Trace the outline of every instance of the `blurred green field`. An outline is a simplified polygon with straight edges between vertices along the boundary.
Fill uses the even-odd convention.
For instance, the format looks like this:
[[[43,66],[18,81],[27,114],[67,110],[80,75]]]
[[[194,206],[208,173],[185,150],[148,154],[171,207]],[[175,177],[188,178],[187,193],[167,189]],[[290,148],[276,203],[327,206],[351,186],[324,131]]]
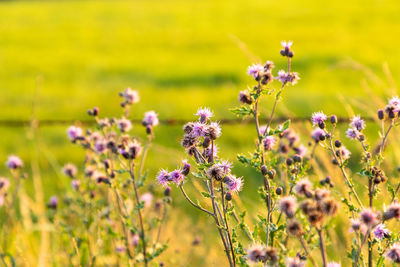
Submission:
[[[328,113],[335,111],[339,115],[347,116],[347,110],[342,107],[338,95],[366,103],[371,99],[364,89],[366,80],[373,93],[381,97],[387,97],[386,92],[395,92],[395,84],[400,78],[400,55],[398,51],[400,3],[396,0],[362,1],[277,1],[255,0],[220,1],[142,0],[138,1],[0,1],[0,120],[12,120],[31,119],[36,87],[35,117],[39,119],[72,120],[87,119],[86,109],[99,105],[103,116],[119,116],[120,112],[118,92],[128,86],[140,91],[141,101],[135,108],[133,118],[140,118],[145,111],[152,109],[158,112],[161,119],[191,119],[198,106],[210,106],[218,118],[235,118],[228,110],[237,104],[237,94],[252,81],[246,76],[246,67],[255,62],[274,61],[278,70],[287,64],[279,54],[280,40],[293,40],[295,54],[293,70],[299,72],[301,79],[298,85],[284,89],[285,109],[279,108],[278,113],[292,114],[299,117],[308,117],[314,111],[322,109]],[[68,179],[59,175],[60,168],[66,162],[80,163],[83,159],[81,149],[70,144],[65,135],[66,125],[40,127],[38,140],[43,181],[46,197],[62,192]],[[184,155],[179,146],[181,125],[156,128],[156,140],[149,157],[149,176],[153,177],[160,167],[174,167]],[[235,161],[235,155],[252,149],[254,138],[253,125],[224,125],[220,146],[223,156]],[[4,162],[9,153],[19,154],[26,162],[35,153],[31,134],[27,128],[13,128],[2,126],[0,162]],[[246,205],[256,202],[250,187],[258,185],[247,169],[237,167],[237,172],[246,177],[246,188],[242,194]],[[190,206],[180,205],[182,212],[190,213],[189,221],[196,222],[199,218]],[[353,63],[358,62],[378,75],[377,77]],[[270,107],[268,100],[263,106],[262,113],[266,115]],[[363,115],[369,114],[363,109],[355,109]],[[138,124],[135,132],[144,132]],[[170,157],[171,153],[178,153],[178,157]],[[196,263],[202,264],[200,255]],[[390,76],[383,66],[391,71]],[[3,164],[0,170],[5,172]]]

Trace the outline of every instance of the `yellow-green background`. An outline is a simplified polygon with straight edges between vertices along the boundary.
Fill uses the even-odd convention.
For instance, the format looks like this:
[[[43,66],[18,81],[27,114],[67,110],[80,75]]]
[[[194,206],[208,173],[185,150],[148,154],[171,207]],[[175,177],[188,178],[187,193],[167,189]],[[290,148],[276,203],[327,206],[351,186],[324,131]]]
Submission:
[[[37,87],[35,118],[41,119],[70,120],[87,119],[86,110],[94,106],[100,106],[102,116],[117,116],[121,114],[118,92],[129,86],[140,92],[141,102],[133,107],[133,118],[140,118],[146,110],[156,110],[161,119],[191,119],[198,106],[207,106],[215,111],[216,118],[234,118],[229,109],[237,104],[238,91],[246,88],[253,81],[245,75],[247,66],[255,62],[274,61],[278,70],[285,67],[286,62],[279,54],[280,40],[293,40],[295,55],[292,68],[300,74],[301,79],[298,85],[284,89],[284,105],[286,110],[298,117],[308,117],[314,111],[324,109],[327,113],[348,114],[337,95],[342,96],[350,102],[355,100],[365,104],[370,103],[370,95],[364,91],[367,82],[375,94],[383,98],[389,97],[383,90],[393,92],[400,73],[399,35],[400,31],[400,3],[395,0],[338,1],[295,0],[281,1],[262,0],[214,1],[143,0],[136,1],[0,1],[0,120],[24,120],[32,118],[32,104]],[[65,136],[66,125],[40,127],[40,161],[46,198],[54,194],[63,194],[62,179],[68,180],[58,174],[61,165],[69,161],[79,163],[83,158],[81,150],[68,142]],[[156,140],[149,158],[149,173],[152,178],[160,167],[174,167],[183,155],[178,143],[181,134],[180,125],[157,127]],[[22,156],[27,166],[33,153],[29,131],[25,128],[13,128],[1,126],[0,161],[5,161],[8,154],[14,153]],[[234,161],[236,154],[251,150],[254,139],[253,127],[244,125],[224,126],[220,145],[223,156]],[[255,203],[255,197],[250,197],[258,183],[249,170],[237,168],[238,172],[245,176],[245,189],[242,194],[245,204]],[[196,224],[199,217],[179,196],[174,204],[180,212],[188,214],[187,224]],[[168,255],[173,255],[177,246],[186,247],[182,237]],[[262,111],[264,115],[270,108],[270,101],[265,101]],[[191,230],[209,233],[204,225]],[[185,225],[188,232],[186,242],[190,242],[190,225]],[[144,132],[140,125],[135,125],[136,132]],[[364,116],[368,111],[357,108]],[[376,77],[360,65],[376,73]],[[0,170],[7,175],[3,165]],[[176,257],[185,257],[177,252]],[[171,242],[177,242],[172,235]]]

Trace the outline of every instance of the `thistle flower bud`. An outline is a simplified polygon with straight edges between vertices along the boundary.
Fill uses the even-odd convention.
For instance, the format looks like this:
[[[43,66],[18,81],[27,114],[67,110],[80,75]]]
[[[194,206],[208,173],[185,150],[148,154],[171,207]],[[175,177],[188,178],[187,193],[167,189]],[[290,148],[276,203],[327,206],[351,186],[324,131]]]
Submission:
[[[164,196],[170,196],[171,192],[171,187],[167,186],[164,191]]]
[[[336,115],[331,115],[330,118],[330,122],[333,124],[337,124],[338,120]]]
[[[275,177],[276,173],[277,172],[273,169],[272,169],[268,171],[267,174],[270,179],[273,179]]]
[[[364,209],[364,210],[360,212],[360,219],[362,223],[363,223],[370,228],[374,227],[377,224],[378,220],[378,216],[375,212],[370,209]]]
[[[340,146],[342,145],[340,140],[335,140],[335,144],[334,142],[335,147],[340,148],[338,147],[342,147]]]
[[[186,161],[184,161],[183,164],[184,164],[182,170],[182,175],[186,176],[190,173],[191,165]]]
[[[210,145],[211,141],[209,137],[205,137],[203,141],[203,142],[202,146],[205,148],[208,148]]]
[[[286,160],[286,164],[289,166],[291,166],[293,163],[293,159],[291,158],[287,158]]]
[[[305,232],[303,232],[301,224],[297,221],[295,220],[291,220],[287,223],[287,226],[286,230],[289,235],[296,236],[300,236]]]
[[[395,202],[388,206],[388,207],[384,213],[383,212],[383,217],[385,220],[389,220],[393,218],[400,219],[400,203]]]
[[[108,159],[106,159],[103,161],[104,167],[106,170],[110,168],[111,166],[111,161]]]
[[[261,168],[261,172],[265,177],[268,173],[268,168],[264,165],[262,165]]]
[[[297,203],[295,198],[291,196],[286,196],[288,197],[283,197],[279,202],[279,207],[280,211],[284,213],[288,218],[292,218],[294,215],[297,208]]]
[[[231,201],[232,199],[232,193],[231,192],[227,192],[225,195],[225,199],[228,201]]]
[[[153,129],[151,125],[147,125],[146,128],[146,134],[148,135],[152,135],[153,131]]]
[[[275,191],[277,195],[281,195],[283,192],[283,191],[282,187],[277,187]]]
[[[239,92],[239,101],[244,104],[249,104],[249,105],[253,103],[253,100],[251,99],[250,92],[248,90],[244,90]]]
[[[376,114],[378,114],[378,118],[379,120],[383,120],[384,118],[384,111],[381,109],[377,111],[379,112]]]
[[[7,168],[12,169],[18,169],[22,167],[23,166],[23,162],[18,156],[12,155],[8,157],[6,164]]]
[[[77,169],[76,166],[70,163],[67,164],[63,167],[62,172],[67,176],[71,178],[74,178],[75,177],[77,173]]]
[[[304,180],[300,180],[294,187],[294,190],[297,194],[308,197],[308,198],[312,197],[313,192],[312,190],[312,186],[311,182],[307,179],[302,179]]]
[[[293,161],[297,163],[300,163],[302,161],[302,157],[299,155],[295,154],[293,157]]]
[[[399,243],[395,243],[397,244],[392,245],[386,254],[386,258],[387,258],[393,262],[394,263],[400,263],[400,245]]]
[[[99,115],[99,109],[98,107],[94,107],[94,108],[88,110],[87,112],[89,116],[95,116],[95,117]]]
[[[49,201],[47,205],[48,208],[56,210],[54,209],[57,209],[58,205],[58,197],[56,196],[52,196]]]

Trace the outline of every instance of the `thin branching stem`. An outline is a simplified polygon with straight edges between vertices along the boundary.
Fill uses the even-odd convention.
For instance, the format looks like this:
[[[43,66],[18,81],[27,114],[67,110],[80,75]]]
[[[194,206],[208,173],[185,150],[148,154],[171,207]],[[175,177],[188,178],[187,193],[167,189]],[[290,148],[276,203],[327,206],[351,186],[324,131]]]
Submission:
[[[232,256],[234,264],[234,266],[236,266],[235,255],[232,240],[230,233],[229,225],[226,214],[227,212],[226,206],[225,203],[225,197],[223,183],[221,183],[221,197],[222,201],[223,213],[226,229],[227,235],[228,235],[228,239],[230,246]]]
[[[143,251],[144,263],[146,267],[148,266],[148,261],[146,251],[146,246],[145,235],[143,219],[141,211],[139,194],[137,188],[134,171],[134,163],[132,162],[129,163],[130,169],[130,174],[134,190],[136,201],[138,209],[139,225],[140,223],[141,232],[140,236],[142,241]]]
[[[319,238],[319,242],[321,254],[323,265],[323,267],[327,267],[327,258],[326,249],[324,241],[324,239],[323,235],[322,230],[317,228],[317,230]]]
[[[180,185],[179,186],[179,187],[181,190],[183,194],[186,199],[191,205],[204,212],[211,216],[213,216],[215,215],[211,212],[205,209],[194,203],[186,193],[183,187],[183,184],[182,184]]]

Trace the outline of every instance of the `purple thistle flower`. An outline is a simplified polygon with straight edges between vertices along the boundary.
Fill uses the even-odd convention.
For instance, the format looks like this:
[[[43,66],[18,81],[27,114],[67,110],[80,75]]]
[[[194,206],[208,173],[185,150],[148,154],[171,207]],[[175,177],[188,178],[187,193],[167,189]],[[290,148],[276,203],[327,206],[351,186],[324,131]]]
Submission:
[[[385,211],[383,215],[383,217],[386,219],[384,220],[389,220],[393,218],[395,218],[400,219],[400,203],[395,202],[391,204],[390,204],[386,210]]]
[[[208,126],[206,130],[207,131],[206,135],[210,137],[213,140],[221,136],[222,130],[221,132],[221,128],[218,122],[211,122]]]
[[[74,178],[76,176],[77,172],[77,170],[76,166],[70,163],[67,164],[63,166],[65,167],[62,168],[62,172],[67,176],[71,178]]]
[[[83,133],[82,129],[79,127],[74,126],[70,126],[67,130],[67,134],[70,140],[73,141],[77,140],[80,137],[82,137]]]
[[[144,114],[144,118],[142,122],[144,126],[157,126],[159,123],[158,115],[153,111],[149,111]]]
[[[362,131],[365,127],[365,121],[361,119],[359,115],[356,116],[355,115],[351,121],[350,126],[358,131]]]
[[[293,196],[287,196],[282,198],[281,199],[279,202],[279,207],[280,211],[284,213],[288,217],[290,218],[293,217],[297,207],[296,197],[295,199]]]
[[[265,125],[261,126],[260,126],[259,130],[261,135],[265,135],[266,133],[266,131],[269,132],[269,128],[268,131],[267,130],[267,126]]]
[[[288,73],[283,70],[281,70],[278,72],[278,76],[275,78],[278,79],[281,83],[285,84],[288,83],[293,85],[297,83],[300,78],[297,72],[292,72]]]
[[[124,253],[126,250],[125,246],[121,245],[117,245],[119,246],[116,246],[115,251],[117,253]]]
[[[264,71],[264,66],[260,64],[254,64],[250,66],[249,65],[247,72],[247,73],[249,76],[253,76],[256,80],[257,79],[263,75]]]
[[[232,163],[228,161],[223,161],[221,162],[216,164],[213,166],[221,167],[223,171],[225,174],[225,175],[231,172]]]
[[[296,194],[303,196],[310,197],[312,194],[312,186],[311,182],[307,179],[306,178],[296,182],[298,183],[294,186],[294,190]]]
[[[395,263],[400,263],[400,245],[399,243],[395,243],[397,244],[392,245],[387,253],[386,252],[386,257],[390,260]]]
[[[183,175],[186,176],[190,173],[191,165],[191,164],[186,161],[188,160],[183,160],[182,163],[183,163],[182,172]]]
[[[349,232],[355,232],[359,231],[364,235],[365,235],[368,229],[368,227],[358,219],[351,219],[351,227]]]
[[[360,221],[365,224],[368,228],[372,228],[373,227],[377,224],[378,220],[378,217],[376,213],[370,209],[365,209],[360,212]]]
[[[1,177],[0,178],[0,193],[4,193],[9,188],[10,184],[9,180],[7,178]]]
[[[304,267],[305,265],[305,261],[300,260],[298,257],[293,257],[295,258],[289,258],[285,261],[287,261],[287,267]]]
[[[96,152],[100,154],[104,152],[107,148],[107,144],[105,140],[104,139],[100,139],[95,142],[95,146],[94,147]]]
[[[390,234],[390,232],[386,227],[385,225],[381,223],[376,226],[373,232],[375,237],[379,240],[381,240]]]
[[[104,119],[99,119],[98,122],[99,127],[102,128],[110,126],[110,122],[108,118],[102,118]]]
[[[144,207],[146,207],[147,208],[151,206],[153,198],[153,195],[151,193],[147,192],[145,193],[144,194],[140,196],[139,200],[140,202],[144,202]]]
[[[284,49],[290,49],[291,45],[292,47],[293,42],[291,41],[286,42],[288,41],[281,41],[281,44]]]
[[[127,118],[122,118],[118,120],[117,119],[116,124],[118,129],[122,132],[127,132],[131,130],[132,129],[132,125],[131,121],[126,119]]]
[[[242,190],[243,182],[242,178],[234,176],[235,175],[229,175],[226,180],[225,183],[229,191],[236,193]]]
[[[213,112],[208,108],[199,108],[197,111],[196,116],[199,116],[199,121],[202,123],[206,123],[209,118],[212,117],[213,117]]]
[[[264,149],[268,151],[272,150],[274,146],[275,146],[277,141],[276,138],[277,137],[271,136],[266,136],[268,137],[264,138],[263,143]]]
[[[323,130],[319,128],[315,128],[312,133],[312,138],[317,142],[321,141],[321,139],[324,135],[325,137],[325,134]]]
[[[342,145],[340,148],[340,155],[343,160],[346,160],[350,158],[351,153],[346,147]]]
[[[130,89],[132,88],[126,88],[121,94],[121,96],[125,98],[126,103],[131,104],[138,103],[140,99],[138,92],[135,90]]]
[[[341,267],[341,264],[339,263],[333,262],[329,262],[327,265],[327,267]]]
[[[215,143],[212,150],[211,147],[209,147],[205,149],[205,153],[207,158],[211,158],[212,155],[213,158],[217,157],[219,150],[218,146]],[[213,156],[212,154],[213,151]]]
[[[132,244],[135,248],[139,243],[140,239],[140,236],[136,233],[134,234],[132,234],[131,237],[131,246]]]
[[[17,169],[22,167],[23,166],[23,162],[22,161],[19,157],[14,155],[10,155],[7,160],[6,164],[7,168],[12,169]]]
[[[306,155],[307,151],[307,147],[306,147],[302,144],[298,145],[300,146],[294,148],[294,150],[299,156],[304,157]]]
[[[394,112],[396,113],[400,111],[400,98],[398,97],[393,97],[389,100],[388,105],[394,107]]]
[[[165,187],[167,187],[168,183],[171,181],[171,177],[168,171],[168,170],[161,169],[158,174],[157,177],[158,183]]]
[[[205,135],[206,125],[202,123],[198,122],[194,122],[196,123],[193,123],[193,126],[191,134],[195,137],[197,138]]]
[[[259,244],[254,244],[249,248],[247,250],[247,258],[252,262],[257,262],[264,261],[266,260],[265,247]]]
[[[284,138],[285,138],[289,141],[289,145],[292,146],[298,142],[300,138],[299,137],[294,130],[290,129],[285,129],[282,134]]]
[[[71,185],[73,189],[78,190],[80,185],[80,181],[76,179],[75,179],[71,181]]]
[[[180,185],[184,180],[184,175],[182,174],[182,170],[180,169],[176,169],[178,170],[175,170],[169,173],[170,179],[175,183],[177,184],[175,185]]]
[[[353,140],[359,138],[360,134],[360,133],[357,129],[353,128],[349,128],[348,130],[347,128],[346,135],[347,137]]]
[[[313,126],[317,126],[324,123],[327,119],[327,117],[321,110],[320,112],[316,112],[312,114],[312,118],[311,119]]]
[[[47,207],[53,209],[57,209],[58,203],[58,197],[56,196],[52,196],[49,201],[47,205]]]

